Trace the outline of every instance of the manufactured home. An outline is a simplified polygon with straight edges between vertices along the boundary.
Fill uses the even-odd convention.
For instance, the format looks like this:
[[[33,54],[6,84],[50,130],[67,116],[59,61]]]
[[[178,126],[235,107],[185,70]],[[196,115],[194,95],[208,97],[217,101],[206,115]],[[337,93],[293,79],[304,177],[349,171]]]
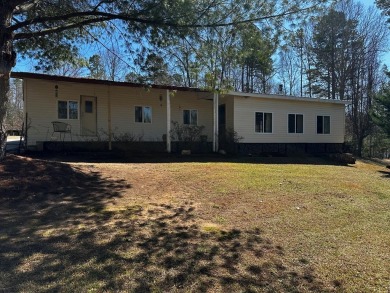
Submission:
[[[154,145],[162,151],[177,151],[175,137],[171,135],[174,127],[181,125],[202,126],[202,143],[215,152],[220,151],[221,135],[228,131],[235,133],[238,150],[243,153],[282,152],[293,150],[320,152],[340,152],[344,142],[345,128],[345,101],[307,98],[282,95],[273,95],[235,92],[215,93],[195,88],[140,84],[58,76],[32,73],[14,72],[11,77],[23,80],[25,123],[27,131],[27,148],[32,149],[43,149],[49,143],[62,141],[69,145],[103,143],[107,149],[114,149],[116,142],[127,140],[140,143],[138,147],[143,147],[147,144]]]

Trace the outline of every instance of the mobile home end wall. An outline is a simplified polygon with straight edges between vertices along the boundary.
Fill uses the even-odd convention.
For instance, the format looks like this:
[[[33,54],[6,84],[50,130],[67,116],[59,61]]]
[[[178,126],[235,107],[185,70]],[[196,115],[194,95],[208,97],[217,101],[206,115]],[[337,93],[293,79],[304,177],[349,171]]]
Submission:
[[[318,101],[295,101],[289,100],[264,98],[244,97],[234,97],[234,127],[239,136],[243,137],[240,143],[344,143],[345,115],[345,104],[328,103]],[[255,112],[263,112],[272,113],[272,133],[255,133]],[[303,114],[304,123],[303,121],[304,128],[303,133],[288,133],[288,114]],[[330,116],[330,134],[317,134],[317,115],[323,115]]]

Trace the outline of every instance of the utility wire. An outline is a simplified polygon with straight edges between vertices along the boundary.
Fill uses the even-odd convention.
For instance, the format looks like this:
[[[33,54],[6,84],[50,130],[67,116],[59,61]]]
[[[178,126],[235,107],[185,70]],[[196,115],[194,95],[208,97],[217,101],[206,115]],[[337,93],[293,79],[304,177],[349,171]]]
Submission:
[[[121,61],[131,68],[134,67],[131,65],[121,57],[115,52],[113,51],[102,42],[95,36],[87,30],[86,29],[87,34],[89,34],[93,39],[93,40],[97,42],[101,45],[108,51],[115,56]]]

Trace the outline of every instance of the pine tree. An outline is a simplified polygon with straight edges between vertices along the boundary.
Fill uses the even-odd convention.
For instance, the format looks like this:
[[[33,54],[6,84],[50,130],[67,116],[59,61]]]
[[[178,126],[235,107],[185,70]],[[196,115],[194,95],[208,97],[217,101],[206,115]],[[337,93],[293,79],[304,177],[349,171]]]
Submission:
[[[374,97],[374,108],[372,112],[371,111],[371,116],[375,124],[382,128],[385,133],[390,137],[390,85],[388,85],[386,89],[384,89],[382,93]]]

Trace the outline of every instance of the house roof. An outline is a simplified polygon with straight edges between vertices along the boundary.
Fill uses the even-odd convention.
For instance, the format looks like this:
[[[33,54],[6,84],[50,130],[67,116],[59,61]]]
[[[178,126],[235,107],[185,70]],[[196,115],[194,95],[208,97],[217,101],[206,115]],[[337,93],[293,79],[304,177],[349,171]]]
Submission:
[[[229,91],[228,94],[234,96],[239,97],[250,98],[248,97],[255,98],[275,99],[284,100],[294,101],[313,102],[329,103],[336,104],[342,104],[346,105],[351,103],[350,101],[342,100],[325,99],[317,98],[299,97],[295,96],[283,95],[269,94],[247,93],[231,91]]]
[[[182,91],[186,91],[210,93],[210,91],[197,88],[187,87],[172,86],[151,84],[147,84],[101,80],[82,77],[72,77],[52,75],[36,73],[24,72],[12,72],[11,75],[12,78],[25,79],[35,79],[55,81],[82,83],[103,85],[131,87],[148,88],[171,90]],[[294,101],[315,102],[339,104],[349,104],[349,101],[339,100],[334,100],[314,98],[270,94],[248,93],[232,91],[231,90],[221,96],[232,96],[248,98],[259,98],[274,99]]]
[[[105,80],[101,80],[89,78],[81,77],[72,77],[52,75],[36,73],[24,72],[12,72],[11,75],[12,78],[25,79],[35,79],[55,81],[68,82],[82,83],[91,84],[105,85],[116,86],[133,87],[148,88],[161,89],[183,91],[204,92],[208,92],[210,91],[199,89],[200,88],[185,87],[173,86],[150,84],[146,84],[127,82],[122,82]]]

